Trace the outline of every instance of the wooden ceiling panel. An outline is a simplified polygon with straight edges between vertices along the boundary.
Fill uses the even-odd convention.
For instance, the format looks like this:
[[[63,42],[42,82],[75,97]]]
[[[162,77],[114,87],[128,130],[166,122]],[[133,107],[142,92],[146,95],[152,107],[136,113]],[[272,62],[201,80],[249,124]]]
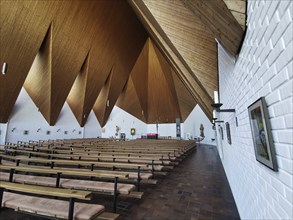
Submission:
[[[84,114],[85,98],[87,80],[89,73],[88,68],[89,70],[89,65],[90,55],[88,54],[81,68],[80,72],[75,80],[74,84],[73,85],[67,98],[67,102],[72,111],[76,118],[79,124],[83,127],[86,121],[86,117],[84,117],[85,113]]]
[[[97,15],[102,11],[103,1],[62,1],[58,11],[53,21],[54,28],[53,30],[53,41],[52,72],[52,78],[51,109],[51,119],[50,124],[55,124],[66,99],[75,80],[77,75],[78,75],[86,57],[93,40],[94,40],[95,28],[99,24],[99,19],[97,19]],[[54,32],[55,28],[56,32]]]
[[[164,122],[174,122],[179,116],[183,122],[197,102],[209,118],[212,118],[212,98],[214,90],[218,90],[217,61],[217,47],[215,38],[220,42],[233,54],[237,54],[243,35],[241,27],[245,28],[246,1],[242,0],[215,0],[211,1],[199,0],[162,1],[148,0],[111,1],[107,0],[91,1],[49,1],[37,0],[17,1],[1,0],[0,27],[0,64],[8,63],[7,75],[0,74],[0,118],[0,122],[5,123],[8,119],[22,86],[24,86],[30,96],[50,125],[55,124],[66,99],[80,125],[84,126],[92,107],[102,127],[106,123],[115,103],[142,120],[149,123]],[[147,30],[151,38],[147,41]]]
[[[118,100],[117,105],[126,111],[147,123],[174,123],[177,118],[183,119],[178,101],[176,87],[174,84],[173,76],[174,72],[169,64],[159,50],[154,44],[150,38],[149,38],[143,48],[131,72],[130,78],[125,88],[123,93]],[[190,97],[189,91],[186,88],[181,91],[180,95]],[[145,87],[147,92],[144,96],[139,96],[140,90]],[[135,85],[136,83],[133,76],[135,76],[137,81],[139,77],[146,80],[139,80],[138,83],[139,87]],[[148,108],[147,112],[142,108],[141,103],[145,103]],[[148,67],[141,64],[148,63]],[[143,100],[138,100],[142,98]]]
[[[146,115],[144,110],[142,109],[140,100],[139,99],[137,91],[134,84],[132,75],[131,75],[126,85],[118,99],[116,105],[137,118],[146,123],[147,123],[145,116]],[[147,84],[146,81],[145,84]]]
[[[189,92],[183,83],[178,77],[176,73],[173,71],[172,70],[172,75],[176,92],[177,97],[180,109],[181,114],[182,122],[184,122],[196,105],[197,103],[196,101]]]
[[[211,104],[213,101],[200,81],[194,74],[192,70],[188,65],[164,31],[145,4],[142,0],[129,0],[130,5],[131,5],[145,27],[156,44],[158,48],[165,57],[177,74],[187,88],[190,93],[197,101],[207,116],[211,119],[212,117],[212,109]],[[164,10],[163,8],[160,10]]]
[[[149,38],[145,43],[145,44],[140,54],[137,59],[135,64],[131,72],[131,77],[133,81],[134,87],[136,91],[136,93],[139,99],[140,105],[144,113],[144,117],[147,121],[148,109],[148,63],[149,45],[148,47],[149,42]],[[137,115],[141,115],[138,112]]]
[[[29,96],[30,96],[41,113],[48,122],[50,121],[50,114],[51,104],[50,100],[51,92],[51,76],[52,68],[51,70],[52,62],[51,64],[52,50],[52,30],[51,24],[40,48],[37,54],[31,67],[27,77],[23,85],[27,92]]]
[[[246,28],[246,10],[247,4],[246,0],[224,0],[225,3],[230,11],[237,21],[241,26],[244,31]]]
[[[1,34],[0,43],[0,62],[1,66],[5,61],[8,65],[7,75],[0,75],[0,122],[5,124],[8,120],[13,107],[31,66],[49,28],[52,18],[58,7],[56,1],[5,1],[0,1],[1,14],[0,12],[0,30]]]
[[[102,128],[105,124],[106,124],[107,120],[105,117],[106,108],[110,108],[109,92],[112,79],[113,75],[113,69],[112,69],[105,82],[94,104],[93,109],[94,112]]]
[[[88,68],[87,75],[86,79],[78,77],[75,81],[74,86],[75,90],[71,90],[67,99],[67,103],[71,103],[70,106],[75,106],[72,110],[75,114],[77,118],[82,119],[80,124],[82,127],[85,123],[91,110],[92,109],[99,94],[110,72],[114,62],[113,58],[115,54],[115,48],[113,42],[116,36],[114,36],[115,30],[118,23],[117,19],[112,19],[112,17],[115,17],[116,11],[115,7],[113,7],[113,1],[99,1],[104,4],[98,7],[102,10],[98,13],[99,17],[97,24],[95,26],[94,35],[89,54]],[[84,95],[82,100],[75,98],[75,93],[82,94]],[[81,84],[84,86],[75,86],[75,84]]]
[[[165,73],[166,74],[171,74],[170,65],[169,68],[165,66],[168,63],[166,61],[161,63],[162,60],[159,58],[157,53],[158,51],[152,43],[149,44],[149,52],[148,83],[148,101],[149,99],[148,108],[148,123],[168,123],[175,122],[177,118],[181,118],[180,111],[178,107],[177,97],[173,95],[169,85],[168,78],[165,77]],[[167,71],[166,73],[163,71]]]
[[[182,58],[190,68],[193,74],[200,82],[204,90],[206,90],[211,98],[213,95],[213,91],[217,90],[218,86],[217,65],[217,46],[214,38],[209,29],[206,28],[200,20],[196,18],[192,12],[185,7],[181,1],[168,1],[167,5],[165,1],[144,0],[143,1],[160,26]]]
[[[172,74],[173,71],[172,71],[171,67],[164,57],[155,45],[151,42],[150,45],[152,51],[153,49],[155,53],[158,60],[160,64],[161,69],[167,82],[167,84],[171,94],[171,96],[173,99],[173,104],[174,106],[172,108],[173,112],[175,113],[173,118],[180,118],[182,122],[182,120],[179,105],[177,97],[173,79]]]
[[[243,37],[243,30],[240,25],[232,14],[223,0],[215,0],[211,1],[199,0],[196,1],[192,0],[181,0],[187,8],[191,10],[195,15],[198,18],[210,29],[214,36],[226,49],[230,51],[231,54],[236,55],[238,54]]]
[[[111,58],[113,61],[112,78],[109,90],[109,94],[108,98],[109,102],[109,107],[105,109],[103,119],[98,120],[101,122],[101,126],[104,126],[118,98],[127,82],[132,69],[139,54],[147,38],[147,34],[146,32],[133,11],[126,1],[113,1],[113,8],[115,11],[115,16],[111,18],[114,23],[116,23],[115,28],[111,34],[113,40],[111,41],[112,47],[112,54]],[[99,109],[96,102],[94,109]]]

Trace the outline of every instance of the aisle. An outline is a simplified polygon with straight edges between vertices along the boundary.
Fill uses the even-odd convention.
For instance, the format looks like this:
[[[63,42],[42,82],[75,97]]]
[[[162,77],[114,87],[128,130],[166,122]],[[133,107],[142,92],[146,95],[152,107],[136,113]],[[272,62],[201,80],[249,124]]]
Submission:
[[[142,220],[160,220],[166,219],[175,220],[192,219],[217,220],[240,219],[226,176],[215,146],[201,145],[195,151],[170,173],[167,177],[159,181],[157,185],[151,188],[142,189],[145,193],[144,199],[133,202],[120,201],[118,213],[122,215],[120,219]]]

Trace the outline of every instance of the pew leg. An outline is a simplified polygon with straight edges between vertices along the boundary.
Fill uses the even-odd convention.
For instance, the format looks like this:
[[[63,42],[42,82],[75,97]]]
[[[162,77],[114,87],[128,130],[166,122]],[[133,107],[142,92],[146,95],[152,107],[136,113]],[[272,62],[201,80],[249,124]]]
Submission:
[[[70,198],[69,204],[68,219],[69,220],[73,220],[74,208],[74,198]]]
[[[2,188],[0,188],[0,210],[2,208],[2,204],[3,196],[4,189]]]
[[[137,191],[140,192],[140,182],[141,178],[140,177],[140,167],[138,167],[138,171],[137,182]]]
[[[152,176],[152,180],[154,177],[154,160],[152,160],[152,171],[151,169]]]
[[[115,177],[114,180],[114,192],[113,207],[113,212],[116,213],[117,209],[117,204],[118,190],[118,177]]]
[[[9,180],[9,182],[13,182],[13,177],[15,170],[14,169],[10,169]]]
[[[60,181],[61,173],[59,172],[57,173],[56,182],[56,188],[59,188],[60,186]]]

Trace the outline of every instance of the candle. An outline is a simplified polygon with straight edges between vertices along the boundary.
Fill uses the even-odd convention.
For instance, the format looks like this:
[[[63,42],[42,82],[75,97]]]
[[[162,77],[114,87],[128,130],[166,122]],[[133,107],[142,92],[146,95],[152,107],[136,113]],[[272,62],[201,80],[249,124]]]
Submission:
[[[215,120],[216,116],[216,110],[213,110],[213,117]]]
[[[215,104],[219,103],[218,91],[214,91],[214,103],[217,103]]]

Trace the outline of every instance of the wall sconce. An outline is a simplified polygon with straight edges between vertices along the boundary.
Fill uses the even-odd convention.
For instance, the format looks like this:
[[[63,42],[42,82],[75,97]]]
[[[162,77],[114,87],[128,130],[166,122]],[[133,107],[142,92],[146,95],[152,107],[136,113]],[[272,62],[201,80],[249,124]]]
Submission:
[[[38,132],[42,129],[40,128],[38,128],[37,131]]]
[[[219,102],[219,100],[218,91],[214,91],[214,104],[213,102],[212,107],[214,107],[216,109],[220,108],[223,104]]]
[[[62,129],[57,129],[57,133],[58,132]]]
[[[77,129],[73,129],[72,132],[74,133],[76,130]]]
[[[5,75],[7,73],[8,65],[5,61],[2,66],[2,74]]]
[[[11,131],[12,132],[14,132],[16,129],[16,127],[13,127]]]

